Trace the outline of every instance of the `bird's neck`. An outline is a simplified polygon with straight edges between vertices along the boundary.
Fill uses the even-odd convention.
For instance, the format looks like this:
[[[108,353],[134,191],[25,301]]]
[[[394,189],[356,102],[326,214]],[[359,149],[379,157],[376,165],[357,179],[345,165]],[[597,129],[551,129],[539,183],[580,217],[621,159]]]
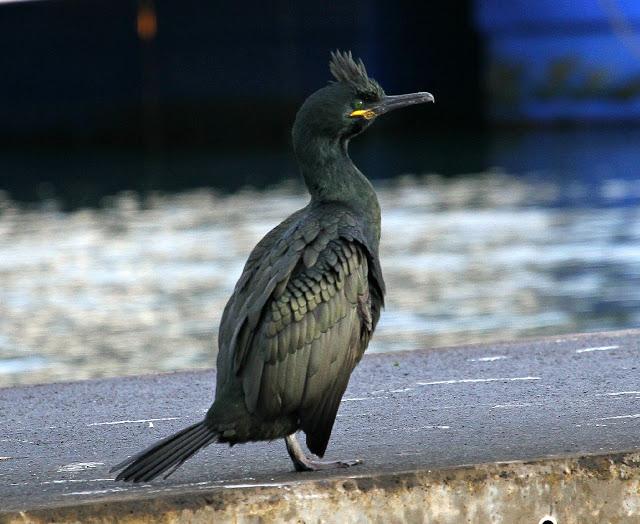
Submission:
[[[339,202],[351,208],[363,219],[367,229],[365,233],[369,238],[372,247],[377,247],[380,233],[380,208],[377,196],[370,182],[357,168],[348,155],[348,139],[332,138],[313,136],[306,136],[294,141],[294,148],[301,172],[307,187],[311,195],[312,203]]]

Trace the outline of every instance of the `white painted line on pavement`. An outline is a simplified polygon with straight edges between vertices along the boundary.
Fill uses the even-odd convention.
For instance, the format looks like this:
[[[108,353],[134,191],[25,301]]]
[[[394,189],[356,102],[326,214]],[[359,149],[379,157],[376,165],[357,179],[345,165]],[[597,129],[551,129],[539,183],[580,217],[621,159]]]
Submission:
[[[604,393],[596,394],[596,396],[611,396],[632,395],[640,395],[640,391],[622,391],[620,392],[616,392]]]
[[[503,355],[498,355],[496,356],[488,356],[484,357],[474,358],[467,359],[467,361],[472,362],[491,362],[510,358],[510,357]]]
[[[511,377],[467,379],[448,380],[425,382],[417,382],[416,384],[425,386],[428,385],[454,384],[471,383],[498,382],[523,381],[534,381],[541,380],[541,377],[526,376],[528,377]]]
[[[68,464],[59,468],[58,468],[57,472],[72,472],[83,471],[87,469],[92,469],[98,466],[104,465],[104,463],[98,462],[90,462],[84,463],[80,462],[78,463],[74,463]]]
[[[40,482],[41,485],[55,484],[76,483],[99,482],[104,482],[106,481],[113,482],[113,478],[100,478],[96,479],[65,479],[46,481]]]
[[[522,403],[513,403],[497,404],[490,407],[489,409],[505,409],[514,408],[527,407],[544,405],[544,402],[526,402]]]
[[[364,401],[376,399],[386,399],[389,397],[383,396],[374,396],[370,397],[362,397],[344,398],[340,401],[342,402],[357,401]]]
[[[178,420],[180,417],[168,417],[164,418],[143,419],[137,420],[124,420],[104,422],[98,422],[87,424],[87,426],[115,425],[121,424],[140,423],[148,423],[159,421],[165,421]]]
[[[82,491],[66,493],[61,494],[64,496],[85,495],[93,495],[126,491],[130,488],[112,488],[108,489],[91,491]]]
[[[593,347],[574,350],[577,354],[590,352],[601,351],[605,351],[619,348],[619,346],[616,345],[612,346]]]
[[[596,420],[612,420],[616,419],[635,418],[640,418],[640,412],[636,414],[622,415],[599,418]]]

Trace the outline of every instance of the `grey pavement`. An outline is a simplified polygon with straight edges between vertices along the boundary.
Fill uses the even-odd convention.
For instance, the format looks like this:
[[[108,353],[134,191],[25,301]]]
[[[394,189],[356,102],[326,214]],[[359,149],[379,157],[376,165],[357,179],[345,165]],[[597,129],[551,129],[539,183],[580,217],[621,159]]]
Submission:
[[[459,465],[532,459],[545,457],[640,450],[640,330],[608,333],[566,336],[537,340],[366,356],[354,373],[341,407],[326,458],[361,458],[366,462],[348,470],[294,474],[283,441],[234,446],[212,445],[192,458],[170,478],[141,485],[115,483],[109,467],[157,440],[201,418],[212,400],[215,372],[178,373],[38,386],[0,390],[0,511],[44,508],[100,500],[108,500],[238,486],[282,483],[335,476],[362,475],[440,468]]]

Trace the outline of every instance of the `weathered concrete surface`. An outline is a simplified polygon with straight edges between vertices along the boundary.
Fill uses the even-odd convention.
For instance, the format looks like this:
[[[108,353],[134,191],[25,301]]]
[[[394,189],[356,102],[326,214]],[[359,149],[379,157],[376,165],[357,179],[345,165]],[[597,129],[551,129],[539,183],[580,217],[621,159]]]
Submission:
[[[236,447],[212,446],[192,459],[170,479],[137,486],[113,483],[107,471],[111,465],[145,445],[199,418],[209,405],[214,377],[212,373],[185,373],[0,390],[0,521],[5,522],[211,522],[422,522],[537,523],[548,514],[561,523],[640,523],[640,380],[638,376],[639,330],[530,341],[370,356],[357,368],[342,405],[327,455],[364,458],[365,464],[351,469],[317,474],[293,474],[282,443],[262,443]]]
[[[132,493],[115,500],[17,513],[4,517],[7,523],[83,522],[124,523],[159,522],[175,523],[336,522],[419,523],[430,522],[442,524],[476,523],[533,524],[636,523],[640,520],[640,454],[616,455],[470,466],[432,471],[406,472],[315,480],[311,479],[281,483],[208,488],[202,491],[175,489],[158,490],[154,496],[139,497]]]

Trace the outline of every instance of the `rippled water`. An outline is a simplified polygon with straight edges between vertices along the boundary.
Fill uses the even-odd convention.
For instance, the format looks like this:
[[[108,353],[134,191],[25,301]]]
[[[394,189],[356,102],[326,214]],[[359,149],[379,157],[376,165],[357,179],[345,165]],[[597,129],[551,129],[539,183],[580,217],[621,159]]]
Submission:
[[[217,328],[223,308],[251,248],[262,235],[285,216],[306,203],[306,196],[297,185],[261,192],[244,191],[227,197],[203,190],[171,196],[152,195],[142,202],[133,194],[120,195],[107,209],[61,213],[53,209],[26,210],[5,198],[0,201],[0,385],[76,379],[213,366]],[[629,205],[629,195],[639,197],[640,185],[626,181],[606,180],[582,189],[545,180],[524,180],[497,173],[447,181],[438,177],[404,178],[378,188],[383,211],[382,263],[389,290],[388,303],[369,351],[393,351],[467,342],[640,326],[640,213],[636,205]],[[575,205],[575,191],[597,192],[599,205]]]

